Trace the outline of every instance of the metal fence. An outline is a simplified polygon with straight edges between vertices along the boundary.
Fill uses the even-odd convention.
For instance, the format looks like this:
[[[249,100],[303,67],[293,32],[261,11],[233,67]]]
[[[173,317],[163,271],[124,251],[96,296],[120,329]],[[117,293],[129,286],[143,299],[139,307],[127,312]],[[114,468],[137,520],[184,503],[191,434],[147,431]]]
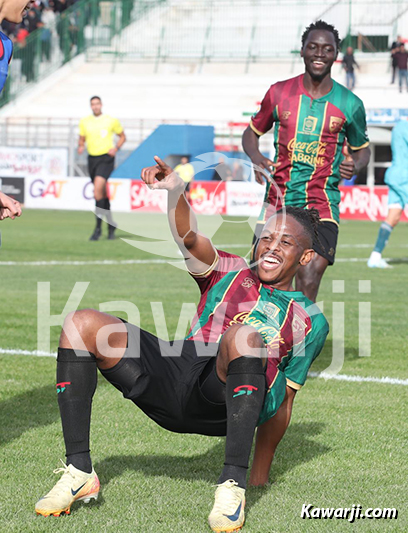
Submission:
[[[135,20],[142,18],[151,7],[160,4],[163,0],[80,0],[71,7],[56,17],[54,24],[34,30],[24,41],[14,43],[13,57],[9,70],[9,75],[4,89],[0,97],[0,107],[10,102],[23,92],[26,88],[43,79],[80,54],[93,47],[100,49],[106,47],[110,48],[114,39],[125,28]]]

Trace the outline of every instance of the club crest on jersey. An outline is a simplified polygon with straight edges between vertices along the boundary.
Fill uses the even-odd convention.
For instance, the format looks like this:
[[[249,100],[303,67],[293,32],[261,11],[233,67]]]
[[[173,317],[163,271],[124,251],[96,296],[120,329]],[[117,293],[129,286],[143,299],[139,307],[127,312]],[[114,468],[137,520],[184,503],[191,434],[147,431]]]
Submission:
[[[329,125],[329,129],[331,133],[337,133],[341,131],[344,121],[344,120],[339,117],[331,116],[330,119]]]
[[[243,281],[241,285],[245,288],[251,288],[254,284],[255,286],[255,280],[249,277],[246,277]]]
[[[315,131],[317,125],[318,119],[315,117],[309,116],[304,119],[303,125],[303,129],[302,133],[311,134]]]
[[[283,111],[281,115],[282,119],[287,120],[291,114],[291,111]]]
[[[263,311],[266,316],[270,318],[275,318],[279,313],[279,309],[276,305],[269,302],[265,304],[263,308]]]

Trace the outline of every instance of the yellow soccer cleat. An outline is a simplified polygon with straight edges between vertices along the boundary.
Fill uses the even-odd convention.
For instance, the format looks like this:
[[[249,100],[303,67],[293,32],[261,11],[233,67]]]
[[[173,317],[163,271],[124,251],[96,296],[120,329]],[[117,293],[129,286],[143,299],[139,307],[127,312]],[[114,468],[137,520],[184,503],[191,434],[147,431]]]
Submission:
[[[230,479],[219,485],[218,486],[215,493],[215,500],[213,508],[208,518],[209,524],[212,530],[217,533],[226,532],[232,532],[240,530],[244,524],[245,518],[244,508],[245,506],[245,489],[239,487],[236,481]]]
[[[81,471],[71,465],[67,466],[63,463],[65,467],[54,470],[54,474],[64,472],[61,478],[51,490],[51,491],[36,503],[35,510],[38,515],[47,516],[51,515],[55,516],[59,516],[63,513],[70,514],[70,509],[73,502],[80,500],[88,504],[91,499],[97,499],[100,488],[100,482],[94,470],[89,474]]]

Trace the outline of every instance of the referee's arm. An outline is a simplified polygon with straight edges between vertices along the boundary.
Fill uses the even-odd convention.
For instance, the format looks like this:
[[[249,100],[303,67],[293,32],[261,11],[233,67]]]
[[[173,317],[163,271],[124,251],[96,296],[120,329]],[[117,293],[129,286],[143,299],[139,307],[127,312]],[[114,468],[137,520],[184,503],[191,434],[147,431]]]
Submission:
[[[116,142],[116,146],[111,148],[108,153],[110,155],[113,157],[115,156],[117,152],[123,145],[126,141],[126,136],[123,130],[122,131],[119,135],[118,133],[119,138],[117,144]]]

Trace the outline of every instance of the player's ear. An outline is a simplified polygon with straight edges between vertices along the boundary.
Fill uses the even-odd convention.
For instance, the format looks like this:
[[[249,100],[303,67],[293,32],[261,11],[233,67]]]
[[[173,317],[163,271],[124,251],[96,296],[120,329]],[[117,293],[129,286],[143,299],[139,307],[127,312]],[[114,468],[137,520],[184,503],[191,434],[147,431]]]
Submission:
[[[303,45],[300,51],[300,55],[303,59]]]
[[[312,249],[305,249],[299,261],[299,264],[303,266],[307,265],[313,258],[315,254],[315,251]]]

